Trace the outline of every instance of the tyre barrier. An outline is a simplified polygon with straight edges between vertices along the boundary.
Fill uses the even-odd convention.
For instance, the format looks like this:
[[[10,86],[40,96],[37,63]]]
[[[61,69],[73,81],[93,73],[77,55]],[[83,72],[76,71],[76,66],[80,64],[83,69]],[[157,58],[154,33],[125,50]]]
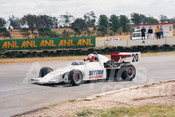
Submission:
[[[157,52],[170,51],[174,51],[175,49],[175,45],[171,45],[166,44],[159,46],[160,45],[156,45],[138,46],[125,47],[121,46],[115,47],[95,48],[79,49],[68,49],[46,50],[29,50],[21,51],[23,50],[17,51],[0,51],[0,57],[3,58],[16,58],[33,57],[44,57],[51,56],[49,57],[62,56],[72,56],[83,55],[87,55],[95,51],[100,54],[111,54],[109,53],[118,51],[123,52],[137,52],[139,51],[143,53],[150,52]]]
[[[175,50],[175,45],[172,45],[172,49]]]

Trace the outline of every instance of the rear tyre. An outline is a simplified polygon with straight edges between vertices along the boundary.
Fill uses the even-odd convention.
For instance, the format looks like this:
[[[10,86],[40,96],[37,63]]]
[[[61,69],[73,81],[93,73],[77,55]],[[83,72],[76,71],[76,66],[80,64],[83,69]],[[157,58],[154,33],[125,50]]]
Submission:
[[[53,69],[49,67],[44,67],[42,68],[41,68],[39,73],[39,77],[43,77],[49,73],[53,71]]]
[[[130,64],[125,64],[127,65],[123,65],[121,68],[122,72],[121,73],[121,78],[126,81],[131,81],[135,78],[136,72],[136,70],[134,66]]]
[[[81,72],[82,71],[76,70],[71,70],[69,73],[69,80],[70,80],[72,85],[74,86],[78,86],[82,81],[83,80],[83,76]]]

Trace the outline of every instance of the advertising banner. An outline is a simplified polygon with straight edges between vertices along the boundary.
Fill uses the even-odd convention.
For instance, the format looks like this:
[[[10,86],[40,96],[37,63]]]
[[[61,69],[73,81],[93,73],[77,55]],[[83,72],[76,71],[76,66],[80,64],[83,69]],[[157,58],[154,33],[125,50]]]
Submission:
[[[69,37],[63,38],[65,37],[62,37],[58,38],[43,38],[27,39],[16,39],[0,40],[0,50],[18,50],[35,49],[51,49],[68,48],[80,48],[95,47],[95,37]]]

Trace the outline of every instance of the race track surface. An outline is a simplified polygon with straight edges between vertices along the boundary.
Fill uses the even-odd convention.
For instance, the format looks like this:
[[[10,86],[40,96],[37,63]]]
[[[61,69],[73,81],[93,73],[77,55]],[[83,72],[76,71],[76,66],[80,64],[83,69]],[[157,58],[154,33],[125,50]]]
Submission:
[[[75,87],[68,86],[63,84],[49,85],[40,85],[28,83],[29,78],[38,76],[39,69],[44,66],[49,66],[54,69],[58,68],[62,68],[70,64],[72,62],[70,61],[47,62],[29,63],[7,64],[0,64],[0,117],[6,117],[11,116],[46,106],[55,104],[73,99],[79,98],[95,94],[113,90],[145,84],[162,81],[168,80],[175,79],[175,55],[168,55],[164,56],[150,56],[142,57],[137,67],[137,74],[136,78],[132,81],[108,82],[99,81],[91,83],[85,83]]]

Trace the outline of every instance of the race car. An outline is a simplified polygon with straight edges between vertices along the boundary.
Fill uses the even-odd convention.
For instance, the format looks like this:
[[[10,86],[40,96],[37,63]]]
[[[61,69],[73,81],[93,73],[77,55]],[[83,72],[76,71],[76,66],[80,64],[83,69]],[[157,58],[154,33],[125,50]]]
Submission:
[[[71,66],[66,67],[63,69],[59,69],[53,70],[53,69],[49,67],[45,67],[41,68],[39,73],[39,77],[35,78],[32,78],[31,81],[33,81],[39,84],[61,83],[62,82],[66,83],[71,84],[74,86],[77,86],[83,82],[81,81],[89,81],[93,80],[102,79],[117,81],[120,78],[124,80],[130,81],[134,79],[136,74],[136,70],[134,66],[134,64],[139,62],[140,58],[140,52],[133,52],[135,53],[129,52],[112,52],[111,55],[111,59],[107,58],[107,57],[102,55],[95,52],[93,53],[88,55],[86,60],[84,62],[76,61],[72,62]]]

